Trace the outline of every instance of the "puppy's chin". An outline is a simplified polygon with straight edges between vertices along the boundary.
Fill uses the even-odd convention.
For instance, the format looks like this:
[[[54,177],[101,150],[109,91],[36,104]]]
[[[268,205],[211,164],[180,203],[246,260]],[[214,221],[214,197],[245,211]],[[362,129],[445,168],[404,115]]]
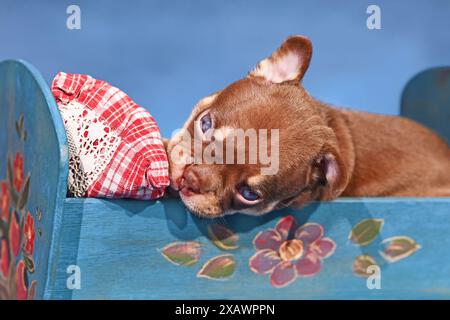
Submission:
[[[277,202],[271,203],[263,207],[255,208],[250,208],[237,211],[235,210],[223,210],[218,203],[216,197],[212,194],[198,194],[190,192],[191,191],[181,190],[179,193],[179,197],[190,212],[195,215],[202,218],[212,219],[222,217],[239,213],[247,215],[256,217],[264,215],[269,212],[275,209]]]
[[[255,216],[261,216],[266,214],[270,212],[275,209],[277,202],[273,202],[268,204],[263,207],[253,208],[244,209],[239,211],[241,213],[246,215]]]
[[[207,218],[211,219],[221,217],[225,215],[225,212],[219,206],[213,194],[198,194],[182,189],[179,193],[179,195],[184,204],[190,212],[199,217],[203,218]]]

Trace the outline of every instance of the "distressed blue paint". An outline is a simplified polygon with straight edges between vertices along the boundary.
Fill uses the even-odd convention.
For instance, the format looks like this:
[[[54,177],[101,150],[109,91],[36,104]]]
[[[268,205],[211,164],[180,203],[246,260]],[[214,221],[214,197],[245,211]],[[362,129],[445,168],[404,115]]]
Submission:
[[[48,88],[34,68],[22,62],[10,61],[0,64],[0,107],[2,115],[0,129],[8,134],[0,136],[0,146],[12,152],[19,148],[13,125],[20,112],[24,112],[29,136],[22,151],[25,159],[25,171],[32,170],[30,207],[39,206],[44,210],[43,237],[37,240],[38,268],[35,278],[39,280],[38,298],[54,299],[115,298],[132,299],[175,299],[179,298],[238,299],[276,298],[281,299],[314,299],[321,298],[346,299],[411,298],[415,299],[450,298],[450,256],[447,251],[450,244],[450,199],[391,198],[387,199],[342,199],[329,203],[316,203],[300,210],[287,209],[258,218],[240,215],[231,216],[220,222],[239,233],[239,249],[227,252],[234,255],[237,261],[237,269],[232,278],[225,281],[213,281],[196,277],[199,268],[207,259],[224,252],[214,246],[206,237],[207,221],[195,218],[177,200],[146,201],[87,199],[65,199],[67,171],[67,153],[64,129]],[[299,222],[314,221],[323,225],[327,236],[337,243],[336,253],[323,262],[322,272],[312,278],[300,279],[285,288],[277,289],[270,286],[268,277],[254,274],[248,267],[248,261],[255,251],[251,242],[259,231],[273,227],[280,217],[292,213]],[[370,253],[381,262],[378,252],[381,239],[398,235],[408,235],[423,247],[410,257],[393,264],[382,263],[382,290],[367,290],[364,279],[353,276],[351,269],[354,258],[362,253]],[[199,262],[191,267],[174,266],[163,258],[158,250],[172,241],[196,240],[203,244],[203,253]],[[364,249],[354,245],[347,240],[351,228],[361,220],[369,217],[385,219],[381,234],[374,242]],[[73,263],[81,267],[81,290],[70,291],[66,286],[66,268]],[[6,172],[5,154],[2,150],[0,161],[0,173]]]
[[[434,130],[450,143],[450,67],[438,67],[426,70],[418,74],[409,81],[403,92],[401,103],[401,114],[417,121],[425,125]]]
[[[6,162],[8,154],[13,156],[17,151],[23,154],[25,175],[31,171],[30,192],[27,208],[34,216],[36,227],[43,229],[41,238],[36,234],[35,260],[36,272],[31,278],[38,281],[36,297],[43,298],[51,285],[52,273],[55,252],[54,247],[58,242],[58,231],[66,189],[67,165],[67,152],[65,132],[54,100],[48,86],[36,69],[26,62],[10,60],[0,63],[0,127],[1,137],[0,144],[1,148],[0,159],[0,179],[6,179]],[[24,116],[24,122],[27,133],[27,140],[24,142],[19,139],[15,129],[15,122],[22,112]],[[40,223],[34,213],[37,208],[41,209],[44,214]]]
[[[233,254],[237,261],[237,269],[233,277],[226,281],[214,281],[196,277],[197,271],[207,259],[225,252],[215,247],[205,236],[208,221],[196,218],[189,214],[177,200],[165,200],[151,204],[141,201],[86,199],[66,199],[65,204],[65,214],[82,215],[81,224],[78,230],[71,228],[67,235],[79,240],[76,260],[59,262],[64,265],[76,262],[81,268],[82,289],[73,291],[72,299],[98,299],[265,299],[305,299],[328,298],[332,299],[379,298],[450,298],[450,254],[448,256],[450,219],[450,201],[446,199],[393,199],[343,199],[330,203],[314,204],[302,210],[287,209],[258,218],[241,215],[231,216],[220,222],[239,233],[239,250],[226,252]],[[259,276],[249,270],[248,261],[255,251],[251,242],[259,231],[273,227],[281,215],[293,214],[299,222],[313,221],[324,225],[326,236],[332,238],[338,245],[334,255],[323,261],[322,272],[311,278],[300,279],[285,288],[277,289],[271,287],[267,276]],[[356,277],[352,274],[351,268],[354,258],[362,253],[370,253],[377,258],[381,239],[397,235],[409,235],[423,247],[409,257],[394,264],[381,263],[382,277],[382,290],[368,290],[364,279]],[[199,262],[191,267],[174,266],[166,260],[157,251],[172,241],[196,240],[202,243],[204,252]],[[385,222],[379,238],[364,249],[354,245],[347,240],[352,227],[362,219],[371,218],[383,218]],[[65,298],[68,291],[62,282],[52,292],[52,298]],[[63,254],[73,252],[73,244],[68,241],[62,244],[61,250]]]

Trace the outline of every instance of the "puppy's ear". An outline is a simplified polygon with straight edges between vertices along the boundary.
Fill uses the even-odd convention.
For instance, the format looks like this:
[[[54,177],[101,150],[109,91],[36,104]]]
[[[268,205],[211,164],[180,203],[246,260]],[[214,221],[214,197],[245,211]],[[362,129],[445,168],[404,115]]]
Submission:
[[[317,158],[312,165],[314,174],[315,183],[319,191],[320,197],[319,195],[320,200],[330,200],[339,196],[344,190],[348,182],[347,175],[347,170],[338,153],[331,151],[327,151]]]
[[[284,206],[288,206],[297,207],[314,200],[330,200],[339,196],[344,190],[349,182],[348,171],[346,166],[336,149],[326,144],[316,159],[312,163],[307,173],[307,184],[306,188],[294,198],[290,199]]]
[[[309,65],[312,53],[312,45],[310,40],[306,37],[297,35],[287,38],[279,48],[269,57],[259,62],[253,71],[250,72],[249,76],[263,78],[268,81],[274,83],[288,83],[297,84],[303,77]]]

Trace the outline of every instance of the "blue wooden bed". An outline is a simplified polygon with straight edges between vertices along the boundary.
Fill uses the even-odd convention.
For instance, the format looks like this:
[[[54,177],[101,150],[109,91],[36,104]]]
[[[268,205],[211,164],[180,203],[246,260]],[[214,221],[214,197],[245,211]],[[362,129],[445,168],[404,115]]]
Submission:
[[[288,209],[257,218],[237,214],[214,222],[194,218],[177,200],[144,201],[67,198],[68,152],[64,128],[48,85],[37,70],[27,62],[10,60],[0,63],[0,178],[1,182],[0,257],[0,299],[276,299],[450,299],[450,198],[419,199],[413,198],[344,198],[330,203],[315,203],[301,210]],[[406,87],[402,100],[402,113],[428,125],[450,141],[450,67],[429,70],[415,77]],[[304,242],[304,250],[311,253],[310,273],[292,277],[288,273],[267,268],[268,261],[279,266],[278,245],[265,250],[257,243],[262,236],[281,231],[282,226],[294,222],[290,230],[301,228],[310,236],[317,231],[315,242]]]

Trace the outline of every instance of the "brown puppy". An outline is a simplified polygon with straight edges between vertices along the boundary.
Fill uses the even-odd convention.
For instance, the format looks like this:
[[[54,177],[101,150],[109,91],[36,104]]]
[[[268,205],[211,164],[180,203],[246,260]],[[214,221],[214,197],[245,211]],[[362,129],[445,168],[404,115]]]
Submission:
[[[170,140],[167,147],[170,161],[172,187],[179,191],[183,202],[193,213],[206,217],[215,217],[236,212],[260,215],[277,208],[301,205],[313,200],[329,200],[341,196],[404,196],[435,197],[450,196],[450,148],[432,131],[408,119],[333,108],[311,97],[299,83],[308,67],[312,52],[311,42],[304,36],[291,36],[270,57],[261,61],[249,75],[199,102],[181,132]],[[258,133],[267,129],[267,136],[259,135],[254,141],[249,133],[244,139],[244,149],[231,141],[237,139],[233,132],[240,130],[254,129]],[[251,160],[251,143],[258,147],[270,145],[266,154],[276,165],[265,163],[260,152],[256,160]],[[213,158],[221,153],[222,161],[206,161],[204,153],[200,154],[194,146],[207,150]],[[235,160],[223,162],[224,154],[230,150]],[[271,166],[276,169],[264,174],[263,169]],[[243,154],[245,161],[235,161]],[[275,144],[260,141],[261,137]]]

